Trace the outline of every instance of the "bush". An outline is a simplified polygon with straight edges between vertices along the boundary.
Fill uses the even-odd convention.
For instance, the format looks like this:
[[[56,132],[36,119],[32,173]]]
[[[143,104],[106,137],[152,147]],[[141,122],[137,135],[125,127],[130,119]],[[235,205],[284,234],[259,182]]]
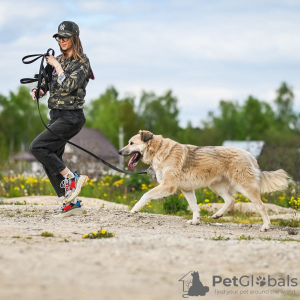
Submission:
[[[187,210],[188,204],[186,200],[185,199],[181,199],[175,196],[171,196],[164,200],[163,207],[166,214],[174,214],[180,211],[186,212]]]

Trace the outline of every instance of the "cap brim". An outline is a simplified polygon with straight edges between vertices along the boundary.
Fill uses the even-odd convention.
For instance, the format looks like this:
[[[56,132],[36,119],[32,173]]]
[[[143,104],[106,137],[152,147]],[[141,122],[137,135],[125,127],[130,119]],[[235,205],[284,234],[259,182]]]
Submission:
[[[53,38],[54,38],[58,36],[66,37],[70,37],[75,34],[64,32],[60,32],[55,34],[54,33]]]

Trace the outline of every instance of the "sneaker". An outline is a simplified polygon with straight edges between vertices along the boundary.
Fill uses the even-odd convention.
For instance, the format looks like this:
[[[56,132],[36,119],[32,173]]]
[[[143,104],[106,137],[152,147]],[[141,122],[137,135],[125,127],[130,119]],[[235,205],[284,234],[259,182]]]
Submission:
[[[74,173],[75,177],[68,179],[64,179],[61,183],[61,187],[64,188],[65,188],[65,197],[64,201],[66,204],[69,203],[78,196],[80,192],[82,187],[86,184],[88,180],[88,176],[84,175],[78,175],[76,172]]]
[[[72,203],[68,204],[65,204],[60,208],[53,213],[53,217],[62,218],[73,215],[79,215],[88,213],[85,211],[81,205],[81,201],[79,199],[76,204]]]

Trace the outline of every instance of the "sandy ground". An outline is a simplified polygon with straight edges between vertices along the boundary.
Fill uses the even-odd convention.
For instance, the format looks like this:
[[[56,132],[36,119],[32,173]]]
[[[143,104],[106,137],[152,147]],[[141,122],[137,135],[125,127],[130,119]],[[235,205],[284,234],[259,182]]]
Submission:
[[[187,225],[185,218],[141,213],[133,215],[126,211],[126,207],[112,205],[92,199],[85,199],[86,215],[59,219],[52,218],[52,212],[57,206],[47,198],[27,199],[27,205],[0,205],[0,299],[44,300],[67,299],[182,299],[183,291],[183,282],[179,281],[185,274],[189,273],[185,278],[185,283],[192,278],[190,271],[199,272],[201,282],[210,288],[204,299],[300,299],[300,242],[300,234],[297,230],[295,235],[290,235],[286,228],[274,226],[266,233],[259,232],[260,225],[247,225],[228,223],[219,226],[202,223],[197,226]],[[220,284],[213,286],[213,276],[220,276],[224,279],[244,276],[254,276],[253,286],[246,287]],[[99,230],[101,227],[115,234],[114,238],[93,240],[81,238],[84,234]],[[284,287],[266,285],[261,287],[256,284],[256,277],[261,276],[268,280],[268,275],[277,281],[281,278],[286,281]],[[287,286],[287,278],[296,278],[297,287]],[[43,237],[39,234],[45,231],[53,233],[56,237]],[[237,240],[242,234],[255,238],[250,240]],[[230,240],[213,240],[219,235]],[[278,241],[285,238],[292,238],[298,241]],[[271,238],[271,240],[262,240],[258,238]],[[196,300],[203,297],[189,297]],[[270,279],[269,283],[275,283]]]

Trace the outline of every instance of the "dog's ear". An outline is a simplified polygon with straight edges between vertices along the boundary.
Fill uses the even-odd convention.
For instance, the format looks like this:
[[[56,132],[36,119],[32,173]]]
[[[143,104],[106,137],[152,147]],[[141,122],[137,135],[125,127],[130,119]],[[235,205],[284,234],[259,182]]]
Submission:
[[[153,133],[149,132],[151,131],[140,130],[139,133],[141,137],[141,139],[143,142],[147,142],[153,138]]]

